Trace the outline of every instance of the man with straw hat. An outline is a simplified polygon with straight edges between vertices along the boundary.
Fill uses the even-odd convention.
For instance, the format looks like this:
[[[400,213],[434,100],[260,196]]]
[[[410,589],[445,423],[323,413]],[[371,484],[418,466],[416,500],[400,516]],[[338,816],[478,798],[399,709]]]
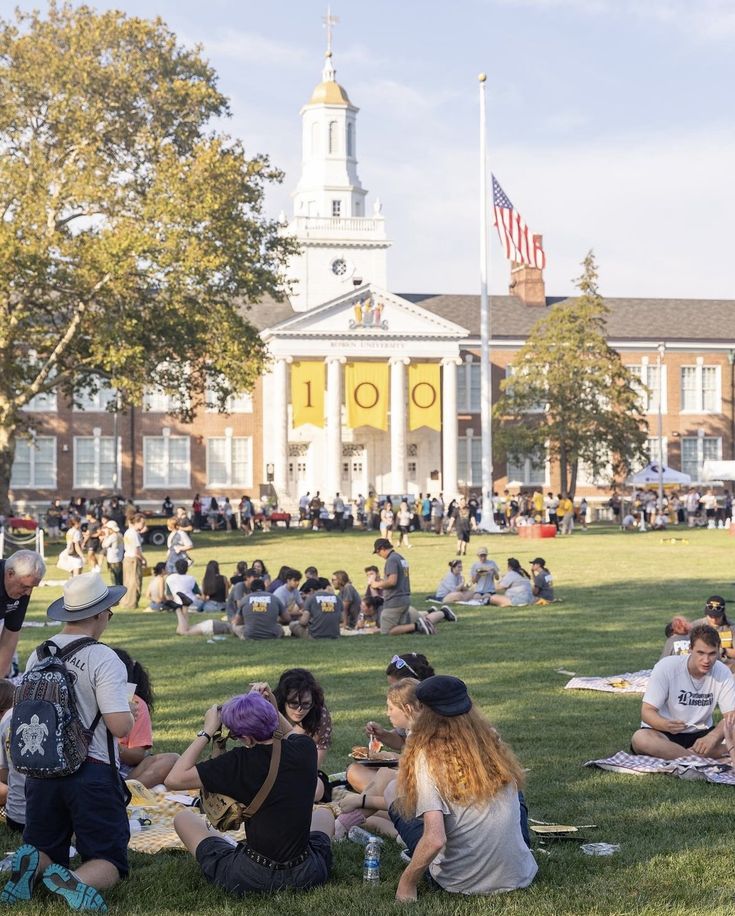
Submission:
[[[51,778],[28,777],[26,783],[26,823],[23,846],[14,855],[11,877],[0,895],[0,903],[11,904],[30,899],[39,876],[48,890],[64,898],[72,909],[106,911],[107,907],[99,891],[111,887],[128,872],[127,849],[129,830],[123,787],[117,768],[118,753],[116,739],[128,735],[135,721],[130,710],[126,668],[113,649],[99,642],[117,605],[127,590],[122,586],[108,586],[98,573],[86,573],[66,581],[63,596],[52,603],[47,612],[50,619],[65,622],[62,631],[48,643],[62,651],[76,641],[86,641],[64,661],[72,676],[78,715],[85,729],[96,723],[87,748],[87,757],[78,770],[70,775]],[[69,847],[72,833],[83,864],[73,872],[69,869]],[[39,665],[42,654],[38,651],[29,656],[27,672]]]

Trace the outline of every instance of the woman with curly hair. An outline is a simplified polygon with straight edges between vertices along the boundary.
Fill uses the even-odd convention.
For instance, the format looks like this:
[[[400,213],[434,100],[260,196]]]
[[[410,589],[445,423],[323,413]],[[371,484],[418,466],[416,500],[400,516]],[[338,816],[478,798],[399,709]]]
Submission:
[[[313,740],[317,748],[318,767],[322,767],[332,742],[332,722],[330,713],[325,704],[323,690],[310,671],[302,668],[292,668],[283,672],[273,693],[278,710],[296,734],[305,734]],[[320,772],[315,794],[315,801],[321,801],[327,791],[328,779]]]
[[[452,676],[435,676],[420,683],[415,692],[421,707],[413,720],[395,786],[395,799],[388,811],[412,858],[399,880],[396,897],[400,901],[415,901],[419,881],[427,870],[431,884],[451,893],[485,895],[527,887],[533,880],[538,868],[522,834],[519,792],[524,780],[522,766],[485,717],[473,705],[463,681]],[[389,802],[393,783],[385,789],[385,799]]]

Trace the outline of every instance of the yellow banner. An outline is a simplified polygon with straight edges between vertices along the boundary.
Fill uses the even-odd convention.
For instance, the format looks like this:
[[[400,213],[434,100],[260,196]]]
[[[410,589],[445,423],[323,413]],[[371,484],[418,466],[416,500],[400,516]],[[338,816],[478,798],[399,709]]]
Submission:
[[[293,428],[309,423],[318,427],[324,427],[325,363],[321,361],[306,361],[300,362],[294,361],[291,366],[291,400],[293,416]]]
[[[437,431],[441,430],[440,368],[438,363],[410,363],[408,373],[409,430],[413,431],[423,426]]]
[[[370,426],[384,431],[388,430],[388,406],[390,393],[389,382],[389,367],[387,362],[359,362],[357,363],[348,363],[345,368],[345,391],[347,410],[347,423],[349,427]]]

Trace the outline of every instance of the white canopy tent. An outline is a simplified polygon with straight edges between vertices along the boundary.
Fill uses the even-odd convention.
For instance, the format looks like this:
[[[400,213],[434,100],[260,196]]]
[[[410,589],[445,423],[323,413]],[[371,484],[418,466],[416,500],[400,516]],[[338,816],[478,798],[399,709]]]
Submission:
[[[702,477],[703,481],[710,482],[735,481],[735,461],[706,460],[703,465]]]
[[[660,466],[656,463],[651,463],[643,469],[635,474],[628,482],[633,486],[647,486],[658,485],[661,479],[664,486],[668,486],[687,485],[691,483],[691,476],[666,466]]]

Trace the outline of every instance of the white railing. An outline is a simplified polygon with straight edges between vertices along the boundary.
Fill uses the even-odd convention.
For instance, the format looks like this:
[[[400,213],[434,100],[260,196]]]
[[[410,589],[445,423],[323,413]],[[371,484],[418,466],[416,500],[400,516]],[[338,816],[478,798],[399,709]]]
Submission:
[[[315,217],[297,217],[292,220],[291,225],[296,232],[303,237],[313,233],[321,235],[328,233],[340,234],[349,233],[367,234],[384,233],[385,229],[384,219],[381,217],[377,218],[359,217],[337,217],[333,218]]]

